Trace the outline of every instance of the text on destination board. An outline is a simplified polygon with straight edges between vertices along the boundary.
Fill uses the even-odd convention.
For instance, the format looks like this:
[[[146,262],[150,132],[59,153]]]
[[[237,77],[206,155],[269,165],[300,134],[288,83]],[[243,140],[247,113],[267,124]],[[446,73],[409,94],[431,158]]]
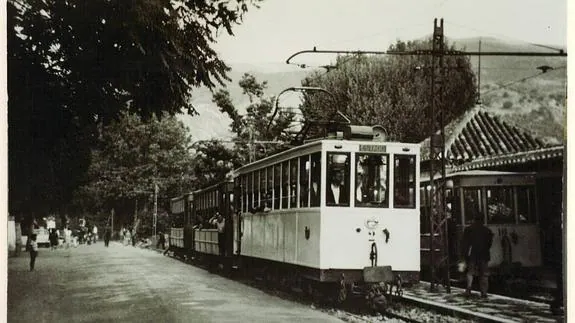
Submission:
[[[359,145],[359,150],[363,152],[386,152],[386,146],[378,145]]]

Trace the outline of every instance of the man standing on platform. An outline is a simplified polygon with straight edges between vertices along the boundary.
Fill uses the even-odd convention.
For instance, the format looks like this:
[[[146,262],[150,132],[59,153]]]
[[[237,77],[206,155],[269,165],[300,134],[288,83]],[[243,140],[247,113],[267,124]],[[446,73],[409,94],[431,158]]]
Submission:
[[[463,235],[463,247],[462,251],[467,265],[467,288],[465,293],[466,297],[471,295],[471,289],[473,281],[473,276],[478,276],[481,295],[482,299],[487,297],[488,283],[488,263],[490,259],[490,250],[493,238],[493,234],[490,229],[485,226],[483,217],[481,214],[474,217],[474,222],[469,226],[465,228]]]

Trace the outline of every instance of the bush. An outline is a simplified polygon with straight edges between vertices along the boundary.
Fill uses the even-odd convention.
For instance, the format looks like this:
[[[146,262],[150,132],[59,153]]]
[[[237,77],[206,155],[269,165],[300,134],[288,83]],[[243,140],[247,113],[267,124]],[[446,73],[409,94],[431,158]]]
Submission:
[[[502,106],[503,109],[508,109],[512,108],[513,104],[511,101],[505,101]]]

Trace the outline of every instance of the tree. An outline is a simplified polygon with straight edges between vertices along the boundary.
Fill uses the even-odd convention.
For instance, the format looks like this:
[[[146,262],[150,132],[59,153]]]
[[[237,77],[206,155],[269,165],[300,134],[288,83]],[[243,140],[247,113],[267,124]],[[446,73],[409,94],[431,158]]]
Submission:
[[[215,140],[202,143],[198,146],[196,161],[196,172],[199,182],[199,186],[204,186],[216,183],[225,179],[227,173],[235,168],[288,148],[292,137],[289,131],[295,116],[291,113],[280,112],[267,130],[271,115],[275,97],[265,97],[266,81],[259,83],[253,75],[245,73],[239,82],[244,94],[248,96],[250,104],[245,108],[246,114],[241,114],[239,110],[233,103],[228,90],[222,89],[213,94],[213,101],[219,108],[221,112],[227,114],[232,121],[230,127],[234,135],[231,145],[225,145]]]
[[[169,198],[191,191],[194,187],[193,168],[193,160],[188,150],[191,140],[183,123],[174,117],[152,118],[144,123],[138,115],[127,114],[105,127],[97,148],[93,151],[91,164],[88,174],[89,182],[78,190],[74,200],[75,212],[89,210],[91,214],[101,210],[109,211],[113,207],[119,219],[128,223],[134,207],[135,199],[139,199],[141,207],[152,201],[154,187],[156,183],[160,188],[158,198],[160,209],[169,209]]]
[[[301,108],[307,119],[319,119],[328,112],[332,112],[336,108],[352,118],[353,123],[367,125],[381,124],[393,140],[419,142],[428,137],[431,117],[428,109],[432,96],[430,77],[431,56],[388,56],[382,57],[355,57],[343,56],[337,58],[337,68],[326,74],[314,73],[302,81],[302,85],[322,87],[334,94],[334,99],[323,93],[311,92],[306,96]],[[475,78],[468,58],[461,56],[445,56],[445,64],[448,68],[444,85],[445,119],[446,123],[473,105],[476,99]],[[389,49],[399,51],[431,48],[431,41],[398,42]]]
[[[98,137],[98,129],[118,119],[122,111],[128,111],[149,119],[153,116],[172,115],[183,110],[193,114],[195,110],[190,102],[191,88],[203,85],[212,88],[224,80],[229,69],[210,46],[220,29],[232,35],[232,26],[240,23],[249,5],[257,5],[261,0],[211,1],[181,1],[155,0],[139,1],[9,0],[7,9],[8,17],[8,55],[9,189],[10,213],[15,214],[32,214],[37,212],[62,211],[62,207],[70,198],[90,163],[90,149]]]

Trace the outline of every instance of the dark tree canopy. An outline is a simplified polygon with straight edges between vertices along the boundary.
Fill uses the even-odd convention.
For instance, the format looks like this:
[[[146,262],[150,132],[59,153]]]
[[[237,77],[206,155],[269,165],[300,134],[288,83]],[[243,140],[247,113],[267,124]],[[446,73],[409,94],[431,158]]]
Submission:
[[[89,151],[98,135],[98,128],[117,119],[123,110],[149,119],[153,116],[170,115],[186,110],[194,115],[190,100],[192,87],[205,86],[211,88],[225,80],[228,68],[211,47],[218,32],[223,31],[231,34],[233,26],[240,23],[249,6],[258,4],[261,0],[211,1],[197,1],[139,0],[135,1],[9,0],[7,9],[8,17],[8,69],[9,175],[9,210],[14,214],[57,211],[69,200],[74,188],[81,184],[81,179],[89,164]]]
[[[143,122],[139,116],[132,114],[127,114],[106,126],[96,148],[92,154],[92,161],[87,176],[87,183],[76,190],[72,205],[74,211],[78,214],[86,212],[90,213],[115,208],[118,219],[131,217],[136,197],[141,201],[149,201],[156,183],[159,188],[159,207],[167,209],[169,198],[189,191],[193,189],[193,162],[189,150],[191,139],[183,123],[174,117],[154,118]]]
[[[335,95],[334,99],[324,93],[311,92],[307,95],[301,108],[307,119],[319,119],[323,115],[336,109],[351,117],[353,124],[374,125],[379,124],[385,128],[392,139],[410,142],[419,142],[429,136],[431,117],[429,107],[432,96],[430,81],[431,56],[391,56],[380,57],[350,57],[346,56],[337,58],[337,67],[328,73],[316,72],[302,81],[303,86],[321,86]],[[445,118],[446,123],[475,104],[476,97],[475,78],[468,57],[458,56],[445,57],[445,64],[447,68],[444,86]],[[390,50],[410,50],[431,48],[431,42],[398,42]]]

